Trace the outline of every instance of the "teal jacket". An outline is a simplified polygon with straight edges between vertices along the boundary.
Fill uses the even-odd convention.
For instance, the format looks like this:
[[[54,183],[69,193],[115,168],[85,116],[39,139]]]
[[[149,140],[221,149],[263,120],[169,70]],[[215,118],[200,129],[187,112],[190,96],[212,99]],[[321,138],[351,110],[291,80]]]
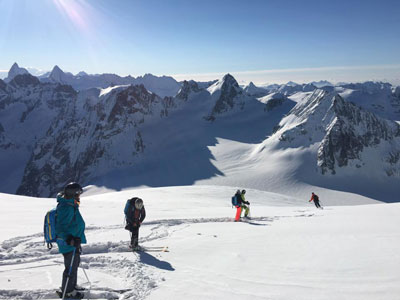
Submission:
[[[66,253],[70,252],[74,250],[74,246],[67,245],[66,240],[69,236],[78,237],[81,239],[81,243],[84,244],[86,243],[86,238],[84,233],[85,229],[85,223],[79,211],[79,205],[74,203],[74,199],[65,199],[61,193],[57,197],[58,206],[57,204],[57,221],[56,226],[57,238],[57,242],[59,249],[59,253]]]

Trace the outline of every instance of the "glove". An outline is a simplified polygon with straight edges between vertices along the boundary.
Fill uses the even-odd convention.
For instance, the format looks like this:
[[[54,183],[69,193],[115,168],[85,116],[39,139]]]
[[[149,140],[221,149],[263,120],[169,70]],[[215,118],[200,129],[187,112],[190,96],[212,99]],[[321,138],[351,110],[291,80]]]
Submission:
[[[74,237],[73,239],[74,241],[74,245],[72,245],[78,249],[80,249],[81,245],[81,238],[79,237]]]
[[[80,248],[81,242],[81,238],[79,237],[74,237],[71,235],[69,235],[66,240],[67,245],[69,245],[77,248],[78,249]]]
[[[73,246],[73,241],[74,243],[73,238],[73,237],[74,236],[70,235],[65,239],[67,240],[65,240],[67,245]]]

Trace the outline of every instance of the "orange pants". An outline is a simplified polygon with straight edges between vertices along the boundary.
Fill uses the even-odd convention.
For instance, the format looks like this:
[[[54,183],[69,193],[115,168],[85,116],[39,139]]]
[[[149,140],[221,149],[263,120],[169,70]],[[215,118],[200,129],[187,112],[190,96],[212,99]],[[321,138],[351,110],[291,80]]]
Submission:
[[[242,207],[240,206],[236,206],[237,210],[236,212],[235,221],[239,221],[241,216]]]

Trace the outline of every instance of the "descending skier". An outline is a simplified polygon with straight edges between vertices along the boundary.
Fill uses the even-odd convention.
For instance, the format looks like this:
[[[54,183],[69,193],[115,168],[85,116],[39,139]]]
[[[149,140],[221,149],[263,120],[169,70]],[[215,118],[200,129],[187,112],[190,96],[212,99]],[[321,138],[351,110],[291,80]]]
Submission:
[[[320,205],[319,201],[319,197],[313,192],[312,191],[311,200],[310,198],[309,202],[314,201],[314,203],[316,207],[316,208],[320,208],[322,209],[322,207]]]
[[[57,238],[57,243],[59,250],[59,252],[63,254],[65,267],[62,278],[62,283],[61,292],[57,292],[61,299],[64,294],[66,300],[69,298],[76,299],[84,299],[83,288],[77,285],[77,271],[80,263],[81,245],[86,243],[86,238],[84,233],[85,229],[85,223],[79,211],[80,197],[83,191],[81,186],[78,183],[72,182],[65,186],[64,191],[59,193],[57,196],[57,222],[56,226]]]
[[[244,217],[247,218],[249,217],[250,210],[249,206],[250,204],[249,202],[245,200],[245,196],[246,190],[241,190],[243,191],[237,190],[235,196],[237,200],[237,204],[236,207],[237,209],[235,218],[235,222],[240,221],[241,216],[243,209],[244,211]]]
[[[131,232],[131,243],[130,245],[133,250],[138,250],[139,248],[138,244],[139,236],[139,229],[142,223],[146,216],[146,212],[143,204],[143,200],[137,197],[128,200],[125,207],[124,211],[127,224],[125,228]]]

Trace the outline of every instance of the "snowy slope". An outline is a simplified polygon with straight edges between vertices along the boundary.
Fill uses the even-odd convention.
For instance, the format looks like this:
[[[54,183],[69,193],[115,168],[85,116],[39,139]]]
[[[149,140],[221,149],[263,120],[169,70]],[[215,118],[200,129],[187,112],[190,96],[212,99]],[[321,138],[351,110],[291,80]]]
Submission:
[[[250,189],[246,195],[251,204],[252,221],[237,223],[232,222],[234,212],[230,204],[230,197],[237,187],[193,186],[130,190],[118,192],[103,192],[93,187],[86,188],[81,201],[81,212],[86,222],[88,244],[84,245],[81,262],[92,284],[91,298],[103,299],[299,299],[394,300],[400,293],[400,245],[399,220],[400,206],[396,204],[373,204],[360,206],[328,207],[319,211],[305,199],[296,198]],[[47,251],[43,243],[42,232],[43,217],[46,211],[55,205],[55,199],[42,199],[0,194],[3,216],[0,220],[0,299],[55,299],[55,290],[59,287],[63,268],[62,257],[56,249]],[[147,215],[140,232],[140,245],[145,246],[168,246],[169,252],[130,253],[128,247],[129,233],[123,229],[123,209],[126,199],[137,195],[144,199]],[[85,285],[86,278],[83,272],[78,270],[79,282]],[[23,222],[15,222],[15,212]]]

